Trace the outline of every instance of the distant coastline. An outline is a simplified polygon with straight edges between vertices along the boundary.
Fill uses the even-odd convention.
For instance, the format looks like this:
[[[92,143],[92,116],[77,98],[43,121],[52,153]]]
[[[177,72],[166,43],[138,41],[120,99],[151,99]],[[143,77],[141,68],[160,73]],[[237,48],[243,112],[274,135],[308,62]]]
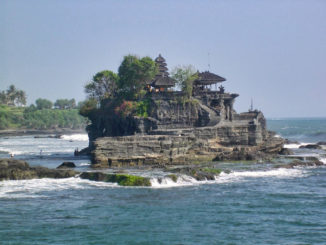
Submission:
[[[55,129],[43,129],[45,130],[37,129],[8,129],[0,130],[0,137],[7,136],[15,136],[34,135],[56,135],[71,134],[75,134],[88,133],[84,130],[86,129],[80,129],[62,128],[59,128]]]

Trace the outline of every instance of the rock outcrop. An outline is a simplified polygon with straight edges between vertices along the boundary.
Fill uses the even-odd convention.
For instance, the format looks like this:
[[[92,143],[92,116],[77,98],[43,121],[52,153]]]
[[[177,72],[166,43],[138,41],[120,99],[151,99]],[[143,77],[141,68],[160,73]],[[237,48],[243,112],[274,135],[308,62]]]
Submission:
[[[36,167],[31,167],[27,162],[20,160],[13,159],[0,159],[0,180],[22,180],[26,179],[45,178],[66,178],[73,177],[79,173],[72,170],[47,169],[47,168],[38,166]]]
[[[318,144],[309,144],[307,145],[303,145],[298,148],[302,149],[322,149],[322,147]]]
[[[72,162],[63,162],[62,164],[57,167],[57,169],[74,168],[77,166]]]

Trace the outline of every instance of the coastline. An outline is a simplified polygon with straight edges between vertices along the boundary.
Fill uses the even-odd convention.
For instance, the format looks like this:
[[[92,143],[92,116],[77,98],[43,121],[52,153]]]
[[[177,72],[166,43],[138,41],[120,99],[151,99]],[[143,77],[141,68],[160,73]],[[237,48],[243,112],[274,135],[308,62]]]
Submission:
[[[0,130],[0,137],[9,136],[15,136],[34,135],[54,135],[73,134],[82,134],[87,133],[85,129],[80,129],[62,128],[58,128],[56,129],[43,129],[45,130],[37,129],[10,129]]]

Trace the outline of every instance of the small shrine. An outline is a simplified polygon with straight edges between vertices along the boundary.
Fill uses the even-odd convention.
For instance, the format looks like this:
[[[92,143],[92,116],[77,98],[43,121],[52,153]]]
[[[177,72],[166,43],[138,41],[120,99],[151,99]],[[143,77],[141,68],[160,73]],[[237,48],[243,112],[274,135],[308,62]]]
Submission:
[[[194,82],[194,92],[205,91],[211,90],[210,89],[213,84],[221,83],[225,81],[226,81],[226,79],[220,76],[215,74],[208,71],[202,72],[197,71],[197,75],[198,77]]]

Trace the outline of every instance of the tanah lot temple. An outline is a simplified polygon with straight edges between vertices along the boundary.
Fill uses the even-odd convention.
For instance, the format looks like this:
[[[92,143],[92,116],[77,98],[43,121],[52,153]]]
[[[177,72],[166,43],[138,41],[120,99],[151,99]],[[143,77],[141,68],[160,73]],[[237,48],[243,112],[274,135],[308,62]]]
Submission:
[[[274,136],[272,132],[267,131],[265,119],[263,113],[257,110],[252,110],[242,113],[237,113],[234,109],[235,100],[239,95],[235,93],[228,93],[221,84],[217,90],[217,84],[227,81],[226,79],[209,71],[197,72],[197,78],[193,83],[192,95],[185,101],[183,91],[174,91],[175,82],[169,75],[166,61],[160,54],[155,60],[158,67],[158,72],[153,80],[147,82],[146,87],[151,103],[151,109],[147,117],[141,117],[133,116],[124,121],[113,120],[109,115],[99,116],[87,129],[89,134],[91,155],[94,166],[109,167],[149,165],[189,164],[193,162],[219,160],[251,160],[278,153],[282,149],[283,140]]]

